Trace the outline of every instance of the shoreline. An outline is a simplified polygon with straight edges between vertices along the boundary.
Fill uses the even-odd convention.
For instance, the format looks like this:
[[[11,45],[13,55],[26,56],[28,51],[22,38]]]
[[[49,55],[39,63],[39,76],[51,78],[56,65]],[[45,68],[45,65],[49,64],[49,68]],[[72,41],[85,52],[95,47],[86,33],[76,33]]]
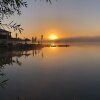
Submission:
[[[67,47],[71,46],[67,44],[65,45],[66,44],[62,45],[58,45],[44,44],[18,44],[14,45],[8,44],[10,45],[1,45],[0,48],[11,49],[16,49],[14,50],[21,49],[32,49],[36,48],[39,49],[37,48],[50,47]]]

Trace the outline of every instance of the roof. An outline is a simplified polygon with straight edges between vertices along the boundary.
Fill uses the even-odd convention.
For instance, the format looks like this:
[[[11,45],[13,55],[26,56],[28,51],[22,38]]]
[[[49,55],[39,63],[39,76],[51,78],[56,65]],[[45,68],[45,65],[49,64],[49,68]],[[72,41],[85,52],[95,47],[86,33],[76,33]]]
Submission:
[[[0,29],[0,32],[12,33],[8,31],[3,29]]]

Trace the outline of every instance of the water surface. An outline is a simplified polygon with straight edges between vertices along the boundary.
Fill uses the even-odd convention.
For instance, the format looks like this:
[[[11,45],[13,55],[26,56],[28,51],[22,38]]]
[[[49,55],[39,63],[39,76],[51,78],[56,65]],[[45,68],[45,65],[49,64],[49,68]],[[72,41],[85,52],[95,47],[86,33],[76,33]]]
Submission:
[[[0,100],[100,100],[100,45],[82,46],[77,45],[79,46],[63,47],[65,48],[54,47],[42,48],[38,50],[22,51],[10,51],[0,52]]]

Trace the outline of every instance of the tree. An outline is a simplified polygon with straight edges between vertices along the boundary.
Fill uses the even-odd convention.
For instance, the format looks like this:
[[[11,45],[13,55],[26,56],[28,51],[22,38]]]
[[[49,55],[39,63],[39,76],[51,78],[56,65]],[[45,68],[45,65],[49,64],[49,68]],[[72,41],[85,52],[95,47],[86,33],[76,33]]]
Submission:
[[[16,40],[18,37],[18,33],[16,33]]]
[[[21,33],[23,29],[19,27],[22,25],[17,25],[16,23],[12,24],[13,22],[13,21],[9,24],[3,24],[1,21],[4,17],[8,18],[10,16],[15,14],[13,13],[17,13],[19,16],[21,13],[21,8],[23,7],[27,7],[27,0],[0,0],[0,23],[0,27],[4,28],[6,26],[8,28],[13,28],[15,32],[17,30]],[[44,0],[47,2],[51,3],[51,0]]]
[[[43,37],[45,36],[41,35],[41,45],[43,41]]]
[[[5,29],[5,27],[9,28],[13,28],[15,32],[16,30],[17,32],[17,30],[21,33],[23,29],[22,29],[20,24],[14,23],[13,22],[15,21],[10,22],[12,23],[6,24],[8,23],[5,24],[1,22],[4,17],[8,18],[10,16],[15,14],[13,13],[17,13],[19,16],[21,13],[21,8],[23,7],[27,7],[27,2],[23,0],[0,0],[0,27],[4,29]]]
[[[11,15],[12,15],[17,12],[18,15],[22,14],[21,13],[21,8],[23,7],[27,7],[27,2],[22,0],[1,0],[0,3],[0,13],[4,14],[2,15],[7,17]]]
[[[34,41],[37,42],[37,37],[36,38],[35,36]]]
[[[14,14],[15,13],[17,13],[19,16],[21,13],[21,8],[23,7],[27,7],[27,0],[0,0],[0,13],[4,14],[2,15],[7,17]],[[52,3],[51,0],[44,0],[47,2]]]
[[[34,39],[33,36],[31,42],[32,40],[32,45],[34,43]]]

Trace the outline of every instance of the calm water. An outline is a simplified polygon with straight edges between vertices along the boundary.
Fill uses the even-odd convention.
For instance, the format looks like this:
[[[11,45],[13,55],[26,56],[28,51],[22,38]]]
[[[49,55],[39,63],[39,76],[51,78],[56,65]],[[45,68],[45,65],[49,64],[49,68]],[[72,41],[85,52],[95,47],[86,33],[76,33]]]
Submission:
[[[21,51],[1,51],[0,54],[0,100],[100,100],[100,46],[87,46],[83,45],[85,46],[73,46],[65,48],[43,48],[39,50]]]

